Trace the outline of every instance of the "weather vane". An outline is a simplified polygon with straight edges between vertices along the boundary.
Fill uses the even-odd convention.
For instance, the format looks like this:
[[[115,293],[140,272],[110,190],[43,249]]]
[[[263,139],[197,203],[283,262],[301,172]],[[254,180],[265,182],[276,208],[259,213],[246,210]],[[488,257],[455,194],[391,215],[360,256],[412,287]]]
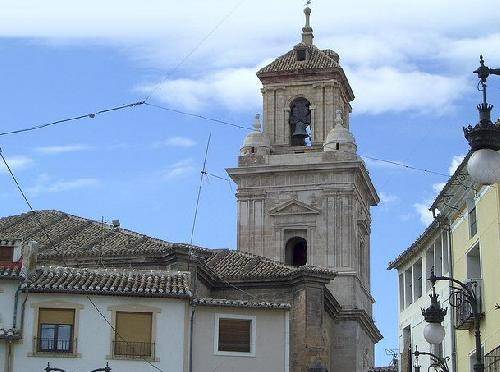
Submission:
[[[311,1],[313,0],[307,0],[306,4],[304,5],[307,6],[311,5]]]

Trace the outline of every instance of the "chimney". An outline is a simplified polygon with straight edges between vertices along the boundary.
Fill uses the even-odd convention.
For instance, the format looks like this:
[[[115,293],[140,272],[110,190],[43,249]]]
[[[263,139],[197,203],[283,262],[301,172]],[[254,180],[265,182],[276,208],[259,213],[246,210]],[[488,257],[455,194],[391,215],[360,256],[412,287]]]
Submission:
[[[37,261],[38,247],[38,243],[34,241],[30,241],[26,243],[23,243],[22,250],[22,260],[21,277],[27,278],[32,271],[36,268]]]

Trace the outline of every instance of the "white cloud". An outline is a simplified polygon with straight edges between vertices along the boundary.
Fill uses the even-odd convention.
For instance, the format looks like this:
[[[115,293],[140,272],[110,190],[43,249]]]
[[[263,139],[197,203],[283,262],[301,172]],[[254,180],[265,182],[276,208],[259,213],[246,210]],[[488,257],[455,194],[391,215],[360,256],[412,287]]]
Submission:
[[[432,213],[429,209],[429,205],[433,202],[429,200],[423,203],[416,203],[415,202],[414,207],[419,215],[420,219],[423,224],[427,226],[428,225],[433,222],[433,217]]]
[[[171,3],[160,0],[151,0],[144,4],[130,0],[89,0],[77,3],[60,0],[25,0],[4,5],[0,14],[0,36],[37,38],[54,47],[63,47],[69,44],[99,44],[116,46],[136,62],[160,68],[158,75],[170,74],[171,78],[161,85],[157,98],[179,107],[201,110],[213,104],[220,104],[227,109],[236,111],[260,105],[255,65],[284,53],[300,40],[300,30],[305,19],[297,7],[283,7],[282,2],[258,0],[244,3],[214,31],[178,69],[172,70],[235,6],[234,0],[187,0],[173,11]],[[479,51],[484,51],[491,60],[500,59],[498,25],[500,21],[500,12],[490,11],[497,7],[496,0],[485,0],[472,18],[469,0],[426,0],[406,3],[402,6],[395,0],[358,0],[342,3],[317,0],[313,7],[312,24],[315,31],[315,42],[321,48],[331,48],[340,53],[342,65],[347,69],[358,99],[354,102],[355,112],[374,114],[390,111],[397,112],[407,111],[426,112],[451,108],[464,93],[465,78],[476,65]],[[149,83],[136,83],[149,93],[160,79],[149,76]]]
[[[455,155],[457,156],[453,156],[452,161],[449,167],[449,172],[450,176],[453,175],[459,166],[463,161],[465,157],[465,155]]]
[[[184,148],[192,147],[196,145],[196,143],[193,139],[185,137],[171,137],[161,141],[155,142],[152,147],[186,147]]]
[[[184,159],[173,164],[168,167],[162,174],[162,178],[165,180],[170,180],[184,177],[193,173],[195,170],[192,159]]]
[[[164,81],[158,84],[145,85],[138,88],[138,90],[147,94],[152,93],[156,98],[173,106],[195,111],[203,110],[212,105],[221,105],[230,110],[246,110],[250,108],[256,108],[261,105],[260,90],[261,85],[255,74],[258,67],[252,67],[250,68],[232,68],[219,70],[196,78],[183,78]]]
[[[21,155],[17,155],[19,156],[5,156],[6,160],[10,167],[12,171],[18,171],[26,168],[32,165],[34,160],[29,157]],[[8,172],[8,171],[3,163],[4,162],[1,162],[0,167],[0,172],[4,173]]]
[[[386,112],[397,112],[408,111],[429,112],[440,114],[452,108],[454,103],[459,99],[467,87],[467,82],[465,78],[449,77],[418,71],[403,71],[390,67],[382,67],[380,68],[369,68],[353,69],[350,75],[350,82],[357,94],[357,98],[353,104],[355,113],[380,114]]]
[[[36,196],[41,194],[50,193],[56,193],[82,189],[94,188],[100,186],[101,182],[97,179],[93,178],[80,178],[69,180],[54,180],[49,176],[45,174],[41,174],[38,178],[34,186],[26,188],[27,193],[32,196]]]
[[[432,214],[429,209],[434,199],[442,190],[446,184],[446,182],[441,182],[432,184],[433,194],[434,194],[432,199],[429,199],[421,203],[415,203],[414,207],[420,217],[421,220],[424,225],[427,225],[431,223],[433,219]],[[465,157],[464,155],[457,155],[453,156],[448,170],[451,177],[454,173]]]
[[[379,195],[381,203],[386,205],[392,203],[399,201],[399,197],[395,195],[383,192],[378,192]]]
[[[69,145],[49,146],[37,147],[35,150],[38,152],[45,154],[56,154],[74,152],[88,150],[91,148],[87,145],[81,144],[73,144]]]

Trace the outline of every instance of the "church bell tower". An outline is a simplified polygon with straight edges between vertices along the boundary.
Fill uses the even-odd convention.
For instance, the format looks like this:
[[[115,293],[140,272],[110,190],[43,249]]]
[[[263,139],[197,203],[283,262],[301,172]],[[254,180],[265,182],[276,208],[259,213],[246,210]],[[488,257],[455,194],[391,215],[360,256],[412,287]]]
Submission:
[[[320,266],[337,271],[338,275],[328,286],[342,307],[343,314],[349,321],[339,329],[339,338],[357,344],[354,358],[368,352],[368,359],[373,359],[374,338],[362,331],[361,323],[371,320],[373,299],[370,293],[370,230],[371,220],[370,207],[377,205],[379,199],[363,161],[357,154],[356,142],[349,129],[351,108],[350,102],[354,100],[354,95],[335,51],[318,49],[313,42],[313,31],[310,25],[311,8],[305,8],[306,23],[302,30],[302,41],[256,73],[262,83],[263,109],[262,123],[258,114],[255,119],[254,131],[248,134],[241,149],[237,167],[228,169],[228,173],[238,186],[237,194],[238,208],[238,250],[278,260],[292,266],[311,265]],[[339,367],[338,371],[357,371],[363,368]]]

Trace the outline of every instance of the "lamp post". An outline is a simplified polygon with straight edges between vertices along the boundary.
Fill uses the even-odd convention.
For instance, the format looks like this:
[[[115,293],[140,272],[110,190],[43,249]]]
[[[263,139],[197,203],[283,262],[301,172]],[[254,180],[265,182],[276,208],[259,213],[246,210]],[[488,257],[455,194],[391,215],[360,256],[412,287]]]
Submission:
[[[481,341],[480,322],[481,316],[479,300],[473,288],[477,287],[477,282],[472,282],[472,285],[468,285],[454,278],[445,276],[436,276],[434,273],[434,268],[432,268],[431,275],[429,279],[432,284],[433,289],[433,293],[431,296],[431,306],[423,312],[426,321],[429,323],[426,327],[432,326],[428,329],[429,340],[426,335],[426,331],[424,329],[424,336],[428,341],[436,335],[436,341],[441,332],[435,324],[438,320],[440,326],[445,317],[438,317],[438,311],[436,307],[436,301],[439,308],[439,304],[435,290],[435,283],[438,281],[447,281],[451,282],[450,287],[452,290],[452,295],[460,295],[460,300],[456,304],[454,301],[450,301],[450,305],[454,307],[462,306],[466,304],[470,305],[474,320],[476,355],[476,361],[473,367],[473,372],[484,372],[484,368],[483,357],[481,347]],[[446,314],[446,310],[441,309],[441,313]],[[430,315],[435,313],[435,318]],[[429,314],[429,318],[426,317],[426,313]],[[444,339],[444,328],[442,333]],[[432,308],[434,310],[428,310]]]
[[[483,102],[477,106],[480,118],[479,122],[474,126],[470,125],[464,128],[464,134],[471,148],[472,154],[468,161],[467,170],[473,181],[480,184],[492,184],[500,181],[500,151],[500,121],[493,123],[491,120],[491,111],[494,106],[487,103],[487,78],[491,75],[500,75],[500,69],[493,69],[486,66],[482,56],[480,56],[480,67],[474,71],[478,76],[479,80],[478,85],[478,90],[482,92],[483,98]]]
[[[438,300],[439,295],[435,291],[435,287],[433,282],[432,294],[430,294],[431,304],[428,308],[422,310],[422,314],[426,322],[428,323],[424,329],[424,337],[427,342],[432,345],[438,345],[443,342],[445,335],[445,330],[441,323],[444,321],[444,318],[447,313],[447,309],[442,309]],[[420,372],[421,367],[418,359],[420,355],[430,356],[431,360],[431,363],[428,370],[432,368],[441,372],[450,372],[447,363],[448,358],[443,358],[431,352],[419,352],[416,345],[414,354],[415,358],[415,362],[414,366],[415,372]]]

